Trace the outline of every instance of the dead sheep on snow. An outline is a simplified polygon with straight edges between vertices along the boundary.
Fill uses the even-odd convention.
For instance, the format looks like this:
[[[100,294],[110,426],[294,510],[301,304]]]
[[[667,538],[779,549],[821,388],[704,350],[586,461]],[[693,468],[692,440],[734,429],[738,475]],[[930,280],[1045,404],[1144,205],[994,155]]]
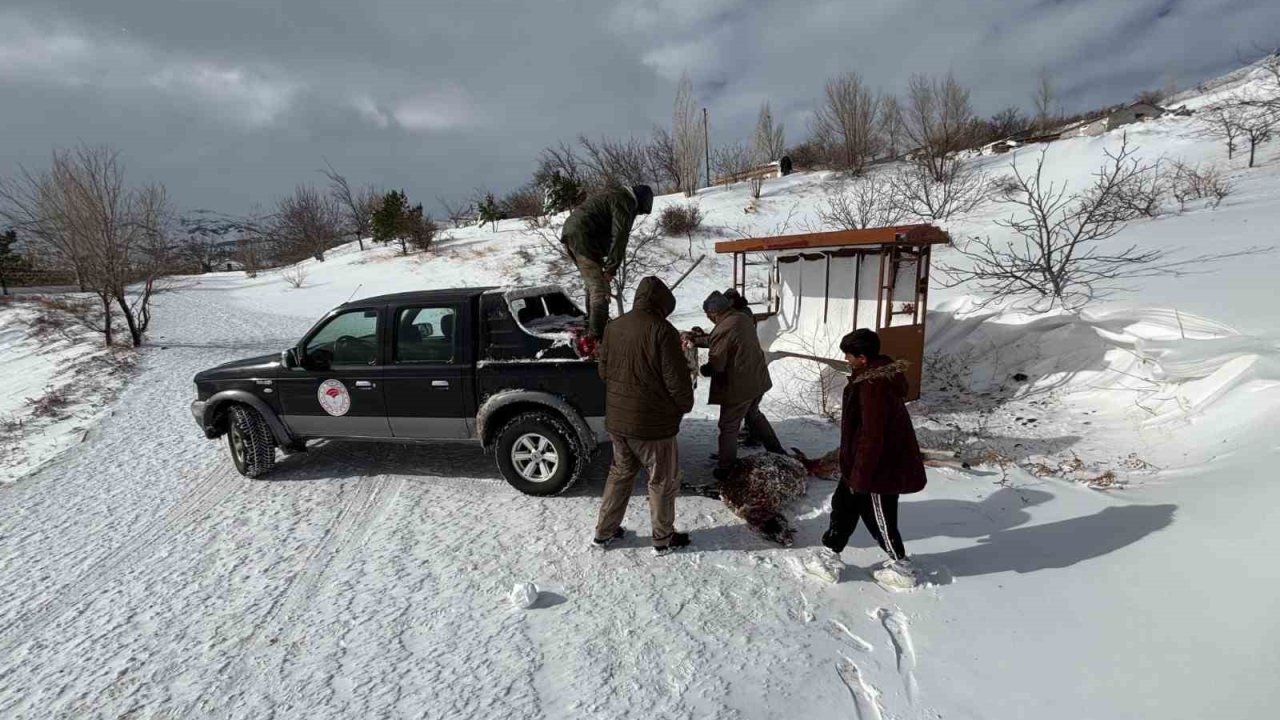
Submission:
[[[744,457],[739,461],[728,479],[719,486],[720,496],[725,505],[757,532],[770,541],[789,547],[794,541],[795,530],[790,518],[784,511],[791,503],[806,495],[808,473],[803,465],[795,459],[786,456],[766,453]]]

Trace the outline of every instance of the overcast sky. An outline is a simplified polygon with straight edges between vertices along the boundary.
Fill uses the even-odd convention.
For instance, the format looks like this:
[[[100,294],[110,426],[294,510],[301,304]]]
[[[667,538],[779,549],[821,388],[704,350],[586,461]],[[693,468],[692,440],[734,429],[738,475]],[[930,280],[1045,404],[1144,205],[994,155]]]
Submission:
[[[669,124],[675,83],[687,71],[711,117],[712,144],[745,137],[761,101],[768,99],[786,126],[788,143],[802,139],[814,98],[828,75],[855,69],[876,88],[900,92],[912,72],[951,72],[972,89],[975,107],[986,116],[1011,103],[1027,107],[1041,66],[1051,73],[1068,112],[1129,99],[1139,90],[1198,82],[1235,66],[1239,58],[1280,44],[1280,0],[826,0],[533,0],[446,2],[400,0],[0,0],[0,174],[45,166],[50,148],[83,142],[116,146],[134,179],[164,181],[180,209],[208,208],[237,214],[318,177],[325,158],[355,182],[404,188],[415,202],[463,198],[477,185],[504,191],[527,181],[540,148],[577,136],[645,134],[656,123]]]

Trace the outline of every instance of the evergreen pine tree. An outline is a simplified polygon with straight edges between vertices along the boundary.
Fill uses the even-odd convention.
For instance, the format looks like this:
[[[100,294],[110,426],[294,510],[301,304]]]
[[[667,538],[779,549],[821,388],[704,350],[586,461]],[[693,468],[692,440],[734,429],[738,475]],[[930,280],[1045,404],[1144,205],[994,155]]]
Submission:
[[[379,243],[386,243],[395,240],[399,240],[403,253],[408,254],[404,229],[406,216],[408,212],[408,202],[405,192],[392,190],[384,195],[381,202],[372,217],[372,239]]]

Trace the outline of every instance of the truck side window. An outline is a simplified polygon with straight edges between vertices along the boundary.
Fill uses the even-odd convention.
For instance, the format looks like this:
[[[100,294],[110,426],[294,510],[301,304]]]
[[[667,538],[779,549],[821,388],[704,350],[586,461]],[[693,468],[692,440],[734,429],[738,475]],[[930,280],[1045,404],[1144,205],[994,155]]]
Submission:
[[[328,359],[330,365],[376,365],[378,360],[377,326],[379,314],[377,310],[354,310],[334,316],[308,340],[304,349],[304,356],[312,361],[322,358]]]
[[[397,310],[395,318],[394,362],[398,364],[451,364],[454,360],[456,347],[455,332],[457,313],[454,307],[408,307]]]

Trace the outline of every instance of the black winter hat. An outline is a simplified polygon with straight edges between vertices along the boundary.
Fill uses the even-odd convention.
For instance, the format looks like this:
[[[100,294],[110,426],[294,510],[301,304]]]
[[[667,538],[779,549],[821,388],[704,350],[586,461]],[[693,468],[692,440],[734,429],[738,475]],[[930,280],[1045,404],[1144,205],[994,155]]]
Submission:
[[[841,351],[847,355],[862,356],[870,358],[878,356],[880,352],[880,339],[874,331],[863,328],[854,331],[844,336],[841,341],[840,346]]]
[[[713,291],[706,299],[703,304],[704,311],[708,313],[720,313],[728,311],[732,308],[732,304],[731,300],[719,291]]]
[[[648,214],[652,212],[654,194],[650,186],[641,184],[631,187],[637,202],[637,214]]]
[[[731,288],[724,291],[723,295],[730,301],[731,307],[738,310],[745,310],[749,309],[749,305],[744,297],[740,294],[736,288]]]

